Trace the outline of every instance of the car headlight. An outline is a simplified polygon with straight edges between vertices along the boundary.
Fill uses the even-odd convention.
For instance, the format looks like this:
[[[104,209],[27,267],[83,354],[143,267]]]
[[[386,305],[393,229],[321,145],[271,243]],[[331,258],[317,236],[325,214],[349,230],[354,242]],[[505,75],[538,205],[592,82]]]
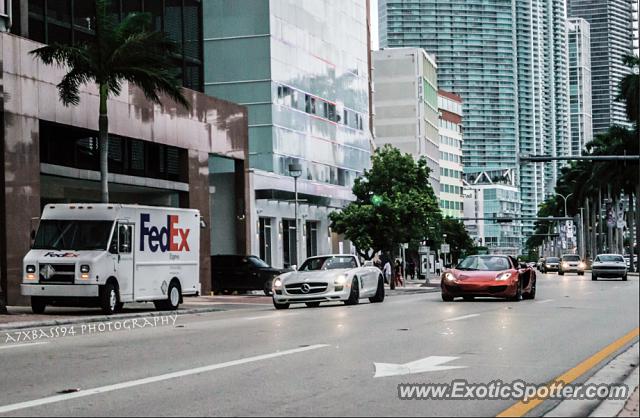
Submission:
[[[581,270],[582,269],[586,268],[586,264],[584,262],[580,262],[578,266]]]
[[[89,273],[90,271],[90,266],[88,265],[81,265],[80,269],[81,273]]]
[[[452,273],[448,272],[444,274],[444,279],[447,281],[452,282],[456,280],[456,278]]]
[[[277,277],[273,282],[273,288],[276,289],[281,289],[282,287],[282,282],[281,278]]]
[[[343,286],[345,285],[347,280],[345,275],[340,275],[335,279],[334,284],[336,286]]]
[[[512,275],[513,274],[509,272],[505,272],[497,275],[496,278],[497,281],[505,281],[509,279]]]
[[[563,268],[568,268],[569,266],[569,264],[567,262],[563,262],[562,265]]]

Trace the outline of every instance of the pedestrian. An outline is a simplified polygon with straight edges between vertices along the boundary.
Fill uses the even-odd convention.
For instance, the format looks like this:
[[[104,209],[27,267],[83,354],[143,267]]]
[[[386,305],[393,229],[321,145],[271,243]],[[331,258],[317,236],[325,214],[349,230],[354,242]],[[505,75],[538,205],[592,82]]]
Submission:
[[[385,284],[390,284],[390,282],[392,274],[392,270],[391,265],[389,260],[386,260],[386,263],[384,264],[383,271]]]
[[[401,285],[403,285],[402,265],[400,259],[397,259],[395,263],[395,270],[396,268],[395,277],[395,284],[396,286]]]
[[[438,258],[436,264],[436,273],[439,277],[442,271],[442,266],[441,259]]]

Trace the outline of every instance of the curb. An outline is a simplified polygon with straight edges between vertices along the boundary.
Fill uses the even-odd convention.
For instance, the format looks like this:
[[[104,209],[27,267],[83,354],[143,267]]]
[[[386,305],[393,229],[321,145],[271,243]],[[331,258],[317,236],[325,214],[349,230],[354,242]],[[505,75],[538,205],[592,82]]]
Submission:
[[[18,322],[0,325],[0,332],[43,327],[48,327],[64,325],[73,325],[86,323],[107,322],[115,320],[136,318],[149,317],[157,317],[171,315],[185,315],[212,312],[225,311],[225,309],[217,308],[198,308],[170,311],[151,311],[136,313],[119,314],[108,316],[96,316],[65,319],[60,319],[44,321]]]
[[[582,385],[595,384],[605,384],[609,385],[614,384],[626,384],[629,388],[628,398],[632,396],[638,383],[638,354],[639,344],[636,340],[630,347],[619,353],[596,371],[593,375],[586,380]],[[620,400],[605,399],[601,400],[596,399],[584,400],[567,399],[561,401],[554,407],[543,415],[546,417],[571,417],[616,416],[622,411],[628,399]]]
[[[403,295],[410,294],[420,294],[440,292],[440,288],[416,287],[418,288],[409,288],[407,289],[397,288],[394,290],[388,289],[384,290],[389,293],[385,294],[390,297]]]

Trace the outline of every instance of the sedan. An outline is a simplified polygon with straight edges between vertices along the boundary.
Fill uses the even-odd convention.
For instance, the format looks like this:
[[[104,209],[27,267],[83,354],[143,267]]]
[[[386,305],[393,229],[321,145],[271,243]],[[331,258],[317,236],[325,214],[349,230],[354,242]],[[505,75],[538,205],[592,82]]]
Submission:
[[[471,300],[475,297],[485,297],[504,298],[514,301],[519,301],[523,299],[534,299],[536,295],[536,275],[534,270],[524,265],[519,265],[516,259],[510,256],[492,255],[467,256],[456,268],[443,272],[441,284],[442,299],[446,302],[452,301],[457,297],[461,297],[467,300]]]
[[[623,281],[627,281],[627,266],[623,256],[616,254],[601,254],[597,255],[592,265],[592,280],[598,280],[598,278],[613,278],[620,277]]]
[[[552,271],[558,272],[560,267],[560,258],[556,257],[549,257],[545,259],[542,270],[543,273],[554,272]]]
[[[384,283],[381,270],[374,266],[370,261],[361,266],[358,258],[351,255],[326,255],[307,259],[297,271],[285,273],[277,277],[273,283],[273,303],[276,309],[287,309],[291,304],[304,303],[309,307],[317,307],[322,302],[332,302],[341,301],[348,305],[357,305],[361,298],[367,298],[373,303],[383,302],[385,295]]]

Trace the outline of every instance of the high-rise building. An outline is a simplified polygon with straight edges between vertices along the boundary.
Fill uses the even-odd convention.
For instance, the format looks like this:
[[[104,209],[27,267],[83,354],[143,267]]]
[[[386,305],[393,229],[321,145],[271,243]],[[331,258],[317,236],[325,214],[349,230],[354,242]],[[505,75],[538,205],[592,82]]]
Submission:
[[[592,118],[592,102],[591,87],[590,26],[586,20],[579,18],[570,18],[568,22],[569,73],[570,107],[571,135],[571,155],[580,156],[585,146],[593,139]]]
[[[503,218],[516,217],[521,211],[520,204],[519,191],[515,183],[514,170],[495,170],[468,173],[465,176],[464,199],[464,217],[469,219],[464,221],[465,227],[477,245],[487,247],[491,254],[519,254],[521,250],[521,235],[522,223],[518,221],[503,223],[498,223],[488,218]]]
[[[430,169],[430,183],[437,197],[440,191],[440,159],[438,125],[438,104],[437,67],[433,58],[421,48],[391,48],[373,52],[374,96],[374,128],[377,146],[389,144],[397,148],[402,152],[411,154],[416,160],[424,156]]]
[[[438,93],[439,121],[440,165],[440,207],[444,216],[459,218],[463,216],[464,197],[463,192],[463,167],[462,163],[463,125],[462,98],[455,94],[440,89]]]
[[[465,172],[487,171],[506,169],[514,170],[521,195],[523,216],[534,216],[543,200],[553,193],[558,174],[558,163],[541,163],[518,166],[518,153],[553,155],[567,154],[570,147],[567,36],[564,0],[485,0],[473,2],[461,0],[379,0],[380,47],[421,47],[436,55],[439,87],[460,95],[464,99],[465,133],[463,156]],[[533,232],[533,223],[526,223],[524,233]]]
[[[331,0],[321,1],[277,0],[209,0],[204,2],[205,92],[246,106],[249,111],[249,128],[252,206],[248,209],[257,221],[252,224],[252,252],[277,267],[301,263],[305,257],[328,252],[346,252],[350,250],[348,243],[341,241],[330,231],[328,214],[355,199],[350,191],[355,179],[370,165],[371,135],[369,127],[368,0]],[[294,165],[300,165],[301,173],[289,170]],[[300,205],[294,204],[296,184]],[[296,182],[292,174],[301,174]]]
[[[633,39],[634,37],[633,44],[633,52],[635,56],[640,56],[640,33],[639,29],[640,21],[640,1],[634,0],[633,3]]]
[[[590,22],[591,45],[593,116],[593,135],[606,131],[613,124],[630,126],[626,116],[624,102],[615,100],[619,93],[619,83],[630,70],[623,62],[623,56],[632,54],[633,48],[633,0],[568,0],[568,16],[582,18]]]

